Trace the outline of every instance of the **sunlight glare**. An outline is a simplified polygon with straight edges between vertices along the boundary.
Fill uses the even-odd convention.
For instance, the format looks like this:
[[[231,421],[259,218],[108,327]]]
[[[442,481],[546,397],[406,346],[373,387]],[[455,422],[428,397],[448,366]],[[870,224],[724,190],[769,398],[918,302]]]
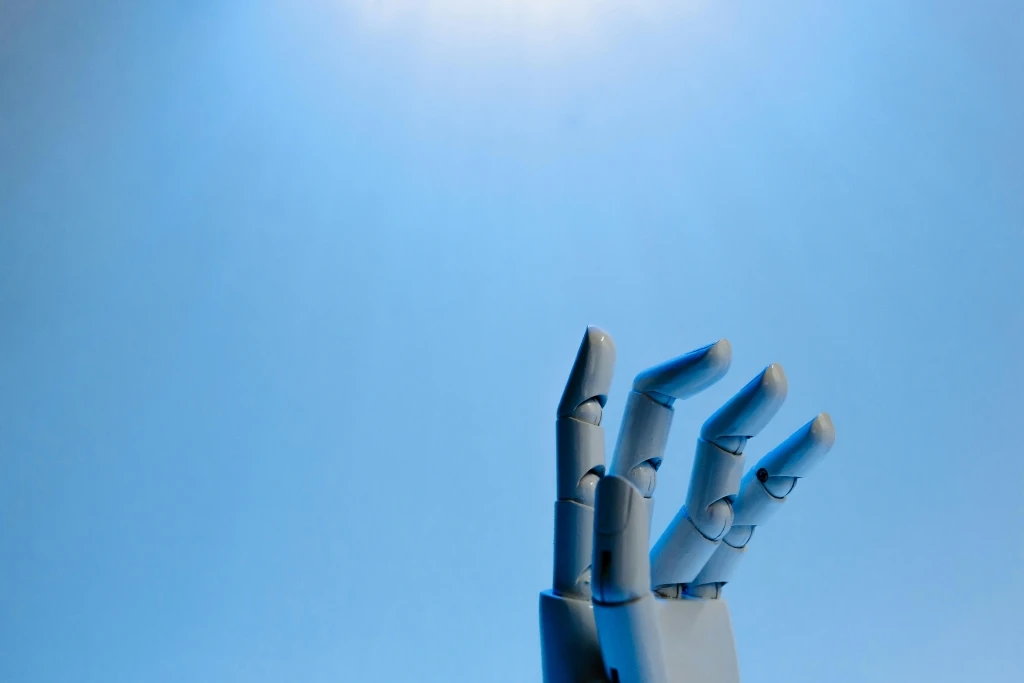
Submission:
[[[457,43],[478,43],[496,39],[512,40],[543,49],[569,49],[599,39],[602,31],[613,30],[617,23],[624,20],[652,18],[669,4],[664,0],[343,0],[343,4],[365,29],[386,31],[393,27],[416,25],[428,39]],[[674,5],[688,7],[703,3],[696,0],[690,0]]]

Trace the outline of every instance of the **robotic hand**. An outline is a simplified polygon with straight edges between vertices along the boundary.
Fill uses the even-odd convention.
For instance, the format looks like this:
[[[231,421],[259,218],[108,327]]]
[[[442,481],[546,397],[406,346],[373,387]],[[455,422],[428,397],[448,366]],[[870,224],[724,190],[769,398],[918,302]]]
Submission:
[[[633,381],[610,467],[606,471],[601,420],[612,378],[616,350],[609,334],[592,327],[587,329],[557,411],[556,432],[557,464],[553,589],[539,595],[543,675],[546,683],[732,683],[740,680],[732,630],[722,589],[746,551],[754,531],[782,505],[799,480],[828,452],[836,436],[828,414],[820,413],[742,475],[746,442],[758,434],[778,411],[787,395],[787,382],[781,366],[772,363],[704,423],[699,435],[686,502],[648,555],[649,535],[657,471],[662,463],[676,400],[687,399],[723,378],[731,363],[731,347],[725,339],[640,373]]]

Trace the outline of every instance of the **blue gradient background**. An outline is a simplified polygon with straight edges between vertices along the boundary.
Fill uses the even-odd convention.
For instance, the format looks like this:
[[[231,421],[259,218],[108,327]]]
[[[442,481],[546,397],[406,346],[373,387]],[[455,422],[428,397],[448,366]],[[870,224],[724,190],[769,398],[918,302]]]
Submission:
[[[1024,5],[1016,2],[698,2],[579,0],[53,3],[7,0],[0,11],[0,680],[12,682],[539,681],[536,593],[550,584],[554,409],[585,324],[600,324],[616,337],[620,357],[606,424],[613,436],[631,376],[647,366],[725,335],[736,352],[727,380],[678,409],[654,522],[660,531],[682,501],[698,424],[767,362],[782,362],[791,381],[788,405],[748,451],[756,458],[820,410],[832,412],[840,439],[829,457],[758,537],[729,594],[745,682],[1020,680],[1024,460],[1019,453],[1024,317]]]

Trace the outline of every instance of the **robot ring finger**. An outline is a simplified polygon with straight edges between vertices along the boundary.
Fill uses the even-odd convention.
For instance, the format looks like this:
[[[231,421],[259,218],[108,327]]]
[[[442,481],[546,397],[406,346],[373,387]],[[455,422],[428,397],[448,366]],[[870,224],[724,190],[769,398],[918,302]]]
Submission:
[[[546,683],[620,682],[625,683],[733,683],[740,680],[731,623],[722,590],[749,545],[757,526],[765,522],[834,443],[834,430],[828,414],[820,413],[743,474],[745,446],[776,415],[787,394],[787,380],[780,365],[770,364],[702,425],[685,503],[651,550],[649,536],[657,474],[663,458],[676,402],[693,396],[723,378],[731,363],[731,347],[725,339],[641,372],[633,382],[610,466],[606,468],[601,420],[612,378],[616,350],[610,335],[592,326],[585,333],[556,413],[557,470],[553,586],[539,595],[543,675]]]

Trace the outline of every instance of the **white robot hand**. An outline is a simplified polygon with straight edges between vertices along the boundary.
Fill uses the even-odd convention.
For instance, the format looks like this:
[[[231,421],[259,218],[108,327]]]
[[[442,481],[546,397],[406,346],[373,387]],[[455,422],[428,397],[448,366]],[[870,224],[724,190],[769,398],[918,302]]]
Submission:
[[[836,436],[828,414],[819,414],[742,475],[745,445],[775,416],[786,397],[787,381],[780,365],[770,365],[705,422],[700,433],[685,503],[651,551],[649,537],[654,492],[671,425],[674,402],[695,395],[725,376],[731,361],[731,347],[725,339],[640,373],[633,382],[610,467],[606,469],[601,419],[612,377],[616,349],[608,333],[593,327],[587,329],[557,411],[556,432],[557,466],[553,588],[539,595],[543,675],[546,683],[732,683],[740,680],[732,630],[722,590],[751,541],[755,529],[781,506],[803,476],[830,450]]]

